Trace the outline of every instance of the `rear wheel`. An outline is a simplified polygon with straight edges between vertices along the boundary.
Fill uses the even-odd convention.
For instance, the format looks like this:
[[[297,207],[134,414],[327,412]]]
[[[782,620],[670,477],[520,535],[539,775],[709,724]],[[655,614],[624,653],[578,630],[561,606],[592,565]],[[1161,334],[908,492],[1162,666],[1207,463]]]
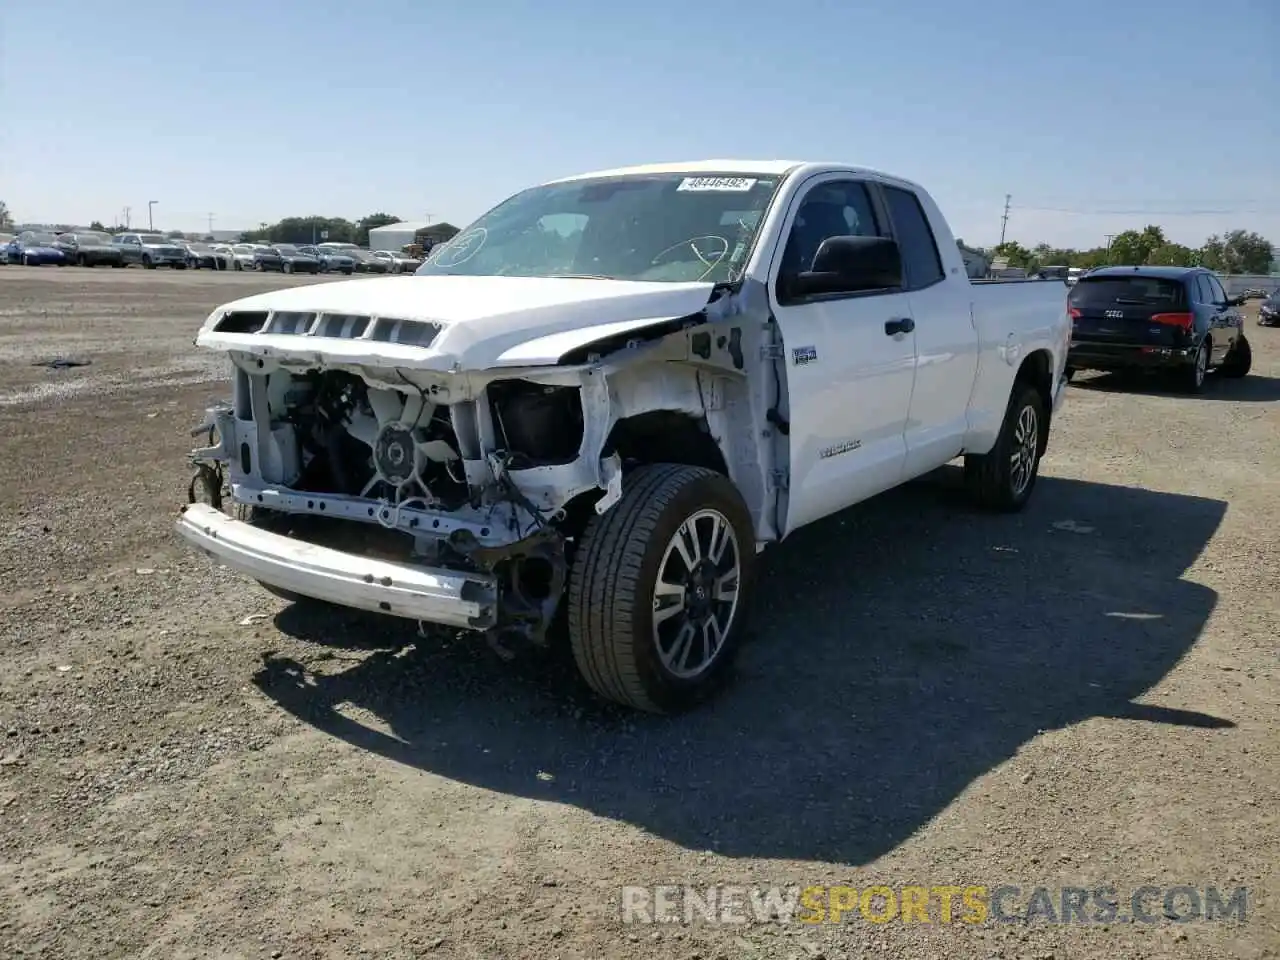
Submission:
[[[981,455],[966,455],[964,462],[965,481],[975,501],[985,508],[1003,512],[1017,512],[1027,504],[1037,479],[1040,458],[1046,445],[1048,430],[1048,416],[1045,399],[1037,389],[1025,382],[1017,382],[1014,388],[996,444],[989,453]]]
[[[1224,377],[1231,378],[1243,378],[1250,372],[1252,363],[1251,346],[1244,334],[1240,333],[1230,352],[1219,369],[1219,374]]]
[[[1191,364],[1179,369],[1176,375],[1179,387],[1184,393],[1197,394],[1203,392],[1208,369],[1211,346],[1209,339],[1205,338],[1201,343]]]
[[[654,713],[676,712],[696,704],[715,690],[726,672],[742,630],[742,598],[747,595],[756,550],[751,517],[736,488],[727,478],[709,469],[673,464],[641,466],[626,478],[623,498],[603,515],[591,518],[574,558],[567,600],[570,644],[579,672],[596,693],[619,704]]]

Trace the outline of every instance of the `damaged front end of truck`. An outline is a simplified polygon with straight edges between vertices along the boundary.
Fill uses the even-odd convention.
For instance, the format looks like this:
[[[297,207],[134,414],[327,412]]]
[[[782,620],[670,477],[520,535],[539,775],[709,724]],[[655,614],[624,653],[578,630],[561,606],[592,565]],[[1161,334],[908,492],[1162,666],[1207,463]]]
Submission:
[[[194,474],[178,530],[193,545],[280,595],[304,597],[486,635],[501,652],[510,638],[543,644],[564,595],[575,539],[593,516],[607,512],[622,495],[624,473],[635,463],[671,460],[714,468],[732,478],[752,512],[759,540],[776,538],[774,464],[777,460],[775,377],[758,375],[775,356],[764,289],[750,282],[687,285],[662,314],[559,327],[554,324],[498,336],[479,321],[454,323],[407,310],[361,308],[360,284],[370,295],[400,284],[399,304],[410,285],[470,281],[460,278],[343,281],[248,298],[213,313],[195,343],[229,354],[233,369],[233,395],[192,432],[206,443],[191,453]],[[348,295],[303,294],[342,287]]]

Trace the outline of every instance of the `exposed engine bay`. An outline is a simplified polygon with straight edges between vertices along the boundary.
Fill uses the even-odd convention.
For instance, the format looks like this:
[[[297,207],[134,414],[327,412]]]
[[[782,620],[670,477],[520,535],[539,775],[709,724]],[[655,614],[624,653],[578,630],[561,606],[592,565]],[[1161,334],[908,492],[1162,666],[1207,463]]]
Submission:
[[[190,494],[221,508],[227,497],[258,524],[310,542],[403,562],[502,572],[503,627],[538,640],[553,615],[566,573],[563,537],[552,524],[565,516],[565,506],[550,490],[578,493],[597,486],[597,478],[584,475],[565,486],[560,475],[580,474],[585,420],[579,388],[514,379],[493,382],[478,400],[448,405],[421,386],[386,387],[344,370],[253,373],[237,368],[235,402],[209,411],[210,419],[192,434],[208,434],[210,446],[193,454],[197,469]],[[512,480],[514,471],[540,471],[548,475],[536,503]],[[480,457],[482,422],[496,434],[498,451]],[[382,530],[354,529],[351,520],[377,525]]]

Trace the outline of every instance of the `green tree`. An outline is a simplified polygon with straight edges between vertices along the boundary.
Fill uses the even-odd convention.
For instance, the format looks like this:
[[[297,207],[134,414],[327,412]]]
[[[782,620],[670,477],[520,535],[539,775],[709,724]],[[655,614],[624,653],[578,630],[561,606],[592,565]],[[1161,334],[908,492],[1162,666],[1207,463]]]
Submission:
[[[1109,262],[1114,265],[1139,265],[1146,264],[1152,251],[1168,243],[1161,227],[1149,225],[1140,231],[1132,230],[1122,232],[1114,237],[1109,249]]]
[[[90,230],[98,232],[108,232],[107,228],[99,221],[95,220],[90,223],[89,228]]]
[[[10,229],[13,225],[13,220],[8,207],[4,201],[0,201],[0,229]]]
[[[1198,251],[1177,243],[1167,242],[1153,249],[1149,254],[1146,263],[1151,265],[1168,266],[1196,266],[1198,261]]]
[[[361,246],[367,246],[369,242],[369,230],[379,227],[402,222],[401,218],[381,212],[367,215],[356,223],[356,238],[353,242]]]
[[[1006,259],[1010,267],[1025,269],[1029,271],[1033,268],[1035,260],[1034,254],[1016,241],[1007,241],[995,246],[992,252],[994,257]]]
[[[1229,274],[1267,274],[1273,258],[1271,244],[1258,233],[1241,230],[1234,230],[1222,235],[1214,235],[1207,240],[1200,252],[1201,264],[1219,272]]]

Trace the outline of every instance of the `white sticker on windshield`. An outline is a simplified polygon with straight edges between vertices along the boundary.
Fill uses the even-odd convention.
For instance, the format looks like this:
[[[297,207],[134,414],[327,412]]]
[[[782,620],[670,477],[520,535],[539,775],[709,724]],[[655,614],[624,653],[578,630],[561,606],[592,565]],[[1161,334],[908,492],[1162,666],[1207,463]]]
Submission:
[[[749,192],[758,181],[754,178],[718,177],[685,177],[678,187],[678,191],[708,191],[731,192]]]

